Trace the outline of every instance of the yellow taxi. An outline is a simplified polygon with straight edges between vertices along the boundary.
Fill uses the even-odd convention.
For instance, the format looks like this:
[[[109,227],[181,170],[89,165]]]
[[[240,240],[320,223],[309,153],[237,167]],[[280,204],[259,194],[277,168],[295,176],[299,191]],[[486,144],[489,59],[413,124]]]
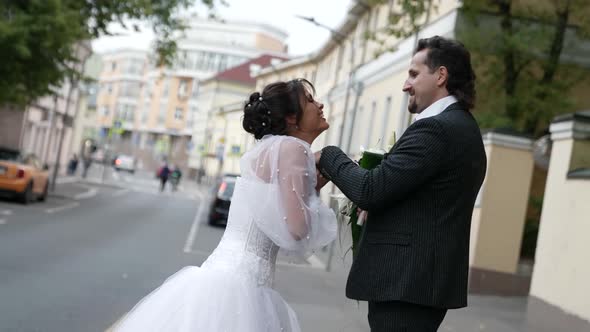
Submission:
[[[27,204],[31,202],[35,199],[42,201],[46,200],[49,184],[48,166],[42,165],[38,158],[33,154],[29,154],[23,157],[18,150],[0,147],[0,194],[4,196],[16,196],[22,203]]]

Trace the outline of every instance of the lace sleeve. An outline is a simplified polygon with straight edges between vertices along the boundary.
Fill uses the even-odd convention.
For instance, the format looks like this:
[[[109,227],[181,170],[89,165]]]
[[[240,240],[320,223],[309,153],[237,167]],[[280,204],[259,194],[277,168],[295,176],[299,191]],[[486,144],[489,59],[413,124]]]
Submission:
[[[312,249],[324,246],[331,242],[336,236],[336,218],[332,210],[323,204],[315,191],[316,177],[316,171],[312,153],[306,145],[296,139],[284,139],[277,142],[265,153],[261,153],[256,164],[256,174],[259,179],[266,179],[266,185],[248,198],[255,205],[254,212],[254,220],[258,227],[274,242],[284,250],[302,253]]]

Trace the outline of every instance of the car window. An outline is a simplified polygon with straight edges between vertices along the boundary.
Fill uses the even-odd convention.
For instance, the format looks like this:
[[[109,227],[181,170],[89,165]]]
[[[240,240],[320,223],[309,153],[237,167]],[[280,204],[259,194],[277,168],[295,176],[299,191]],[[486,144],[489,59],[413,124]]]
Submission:
[[[24,158],[24,162],[23,163],[29,166],[39,169],[41,169],[41,165],[39,161],[34,154],[29,154]]]
[[[4,149],[0,149],[0,160],[4,160],[18,162],[21,160],[21,156],[19,152],[17,151]]]
[[[220,186],[218,193],[218,197],[224,199],[230,199],[233,195],[235,184],[235,179],[231,178],[233,179],[224,179],[224,180]]]

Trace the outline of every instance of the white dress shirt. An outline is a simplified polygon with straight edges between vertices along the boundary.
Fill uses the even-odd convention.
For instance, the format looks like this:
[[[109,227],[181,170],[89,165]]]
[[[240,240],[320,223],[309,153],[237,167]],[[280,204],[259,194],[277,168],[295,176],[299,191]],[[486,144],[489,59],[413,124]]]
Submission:
[[[457,99],[454,95],[449,95],[438,100],[425,109],[420,113],[415,118],[414,122],[422,119],[438,115],[444,111],[447,107],[459,101]]]

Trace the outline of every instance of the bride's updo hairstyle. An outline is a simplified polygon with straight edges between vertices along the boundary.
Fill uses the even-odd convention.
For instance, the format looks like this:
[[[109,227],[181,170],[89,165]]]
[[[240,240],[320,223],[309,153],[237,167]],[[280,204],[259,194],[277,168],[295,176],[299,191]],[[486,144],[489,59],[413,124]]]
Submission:
[[[295,115],[298,124],[302,116],[303,112],[302,101],[306,100],[304,92],[309,91],[313,96],[315,93],[315,89],[311,83],[305,79],[296,79],[286,82],[278,82],[269,84],[263,89],[262,93],[256,92],[252,93],[244,106],[244,112],[242,124],[245,131],[254,135],[255,139],[260,139],[267,135],[286,135],[288,126],[287,121],[288,116]]]

